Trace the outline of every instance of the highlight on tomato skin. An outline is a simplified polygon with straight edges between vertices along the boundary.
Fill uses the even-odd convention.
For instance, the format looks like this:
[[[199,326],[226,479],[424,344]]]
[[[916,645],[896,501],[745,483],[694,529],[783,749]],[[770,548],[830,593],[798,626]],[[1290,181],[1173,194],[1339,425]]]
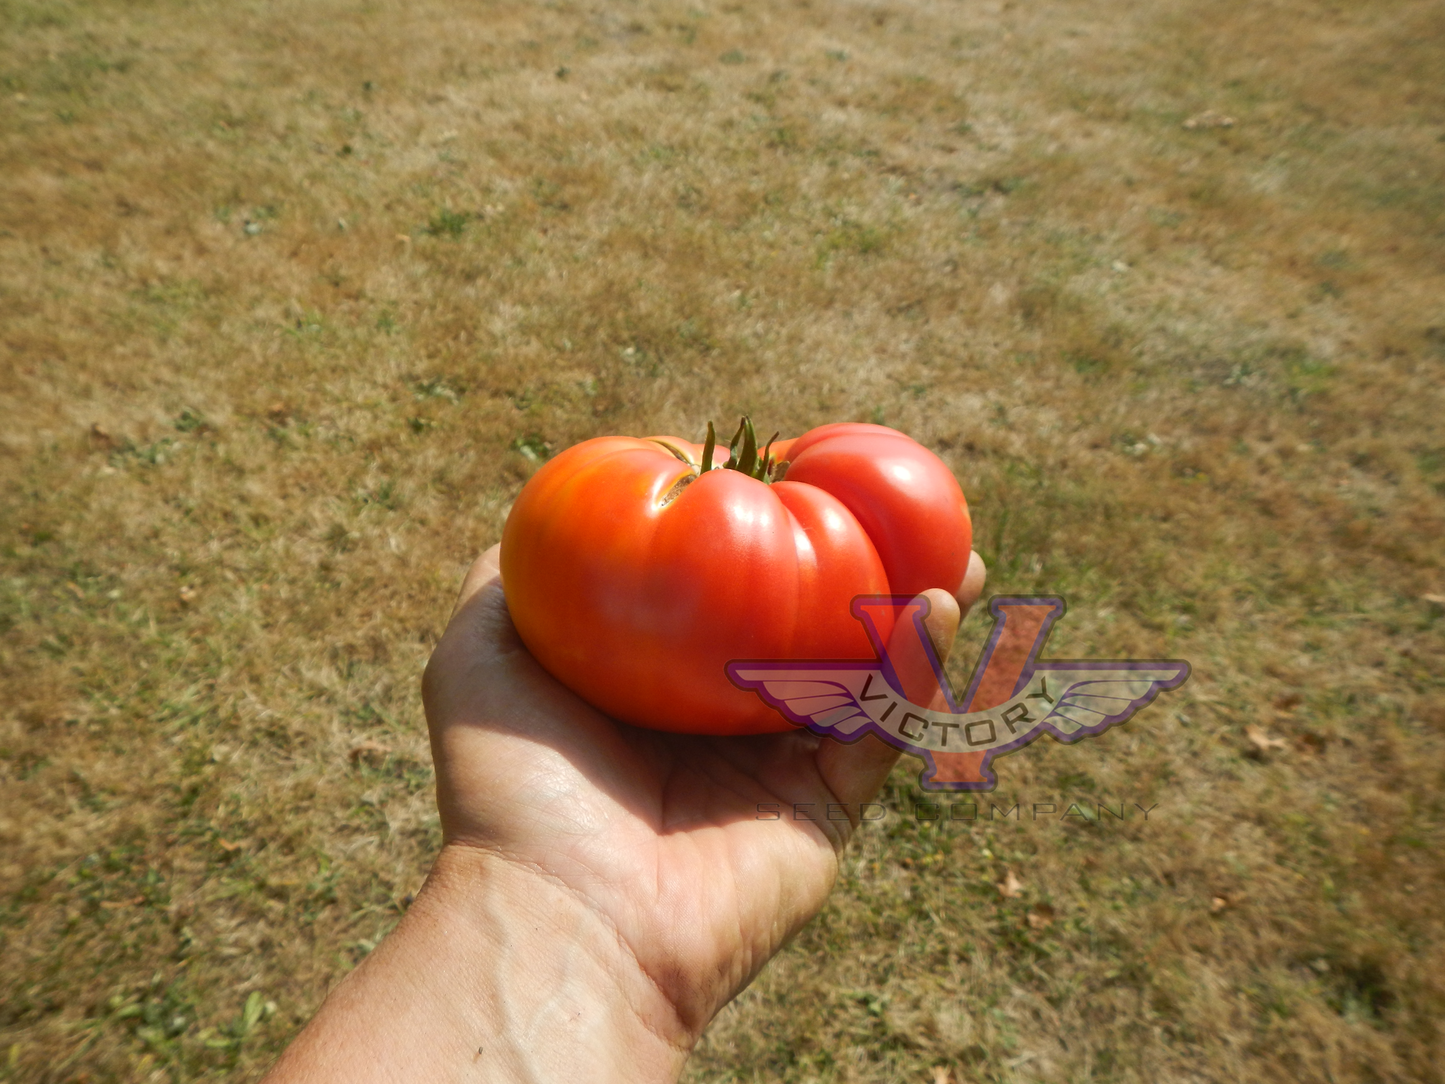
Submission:
[[[539,469],[516,500],[503,531],[501,564],[509,611],[523,641],[543,667],[593,706],[620,720],[656,729],[706,734],[765,733],[792,729],[779,714],[726,679],[725,666],[738,659],[872,659],[871,645],[850,607],[860,594],[916,593],[930,586],[956,591],[967,567],[971,530],[962,491],[944,463],[910,438],[886,427],[848,423],[817,428],[793,440],[758,441],[747,424],[728,446],[700,444],[675,437],[598,437],[567,449]]]

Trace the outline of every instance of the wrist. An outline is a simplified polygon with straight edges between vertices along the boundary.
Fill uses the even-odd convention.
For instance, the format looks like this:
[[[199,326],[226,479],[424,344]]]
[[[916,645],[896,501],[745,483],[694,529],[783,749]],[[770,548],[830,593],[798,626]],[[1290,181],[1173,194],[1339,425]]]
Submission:
[[[424,890],[413,905],[414,922],[430,927],[432,936],[447,945],[461,969],[453,992],[475,1021],[480,1036],[470,1053],[499,1080],[675,1082],[698,1036],[684,1025],[674,1007],[640,966],[612,924],[586,900],[542,871],[480,848],[450,842],[442,848]]]
[[[698,1036],[683,1026],[675,1010],[645,974],[610,925],[582,899],[541,872],[477,848],[451,844],[443,848],[424,887],[396,930],[329,994],[320,1011],[266,1078],[265,1084],[477,1080],[555,1084],[585,1080],[603,1083],[673,1084]]]

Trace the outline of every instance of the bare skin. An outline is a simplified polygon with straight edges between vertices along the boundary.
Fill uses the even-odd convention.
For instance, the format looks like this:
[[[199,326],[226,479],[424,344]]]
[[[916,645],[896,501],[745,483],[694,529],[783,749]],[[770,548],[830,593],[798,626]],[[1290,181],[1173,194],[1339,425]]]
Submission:
[[[706,1024],[821,907],[837,876],[839,856],[857,825],[861,805],[876,795],[899,753],[871,737],[848,746],[801,731],[748,738],[711,738],[659,733],[621,725],[595,711],[543,671],[519,640],[508,615],[494,546],[472,565],[447,630],[428,664],[422,687],[435,764],[444,845],[422,891],[396,930],[328,996],[322,1008],[266,1078],[266,1084],[332,1081],[674,1081]],[[983,591],[984,567],[976,553],[957,596],[932,589],[925,626],[939,656],[945,659],[961,619]],[[780,819],[760,819],[759,806],[778,808]]]

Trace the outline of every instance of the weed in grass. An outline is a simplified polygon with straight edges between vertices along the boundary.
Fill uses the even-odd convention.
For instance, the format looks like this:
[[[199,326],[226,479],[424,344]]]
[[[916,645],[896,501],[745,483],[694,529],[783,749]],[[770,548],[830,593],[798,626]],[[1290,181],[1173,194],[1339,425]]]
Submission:
[[[469,212],[461,212],[443,208],[437,211],[431,216],[423,232],[433,237],[457,239],[463,235],[473,217]]]

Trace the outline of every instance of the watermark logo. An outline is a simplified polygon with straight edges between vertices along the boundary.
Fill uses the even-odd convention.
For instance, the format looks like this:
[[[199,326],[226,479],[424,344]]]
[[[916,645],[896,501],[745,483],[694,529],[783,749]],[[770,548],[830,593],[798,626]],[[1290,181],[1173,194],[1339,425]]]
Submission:
[[[738,687],[751,690],[795,724],[850,744],[869,733],[926,761],[920,780],[926,790],[992,790],[997,782],[990,763],[1046,734],[1068,744],[1097,734],[1128,719],[1164,690],[1178,687],[1189,676],[1189,663],[1178,660],[1039,660],[1039,656],[1055,622],[1066,612],[1059,597],[995,597],[989,604],[995,624],[961,701],[956,700],[925,631],[926,599],[891,596],[861,596],[853,601],[852,613],[863,625],[877,656],[874,660],[734,661],[726,671]],[[879,630],[891,624],[895,630],[886,644]]]

